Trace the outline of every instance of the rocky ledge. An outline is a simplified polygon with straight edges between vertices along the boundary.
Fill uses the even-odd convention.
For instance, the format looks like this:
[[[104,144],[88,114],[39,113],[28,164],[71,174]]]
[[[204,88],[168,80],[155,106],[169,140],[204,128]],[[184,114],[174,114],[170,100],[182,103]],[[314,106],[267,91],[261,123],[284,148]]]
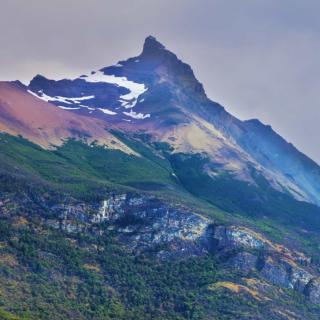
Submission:
[[[151,251],[157,255],[159,259],[181,259],[208,254],[214,254],[221,263],[242,275],[254,274],[272,284],[280,287],[297,291],[305,295],[313,303],[320,303],[320,280],[309,258],[302,253],[290,250],[284,246],[274,243],[262,235],[246,227],[217,225],[214,221],[184,207],[174,207],[152,196],[127,193],[110,195],[101,204],[94,204],[74,203],[50,206],[49,215],[42,215],[42,222],[49,226],[69,233],[88,232],[98,235],[107,232],[112,232],[127,248],[138,252],[145,251]]]

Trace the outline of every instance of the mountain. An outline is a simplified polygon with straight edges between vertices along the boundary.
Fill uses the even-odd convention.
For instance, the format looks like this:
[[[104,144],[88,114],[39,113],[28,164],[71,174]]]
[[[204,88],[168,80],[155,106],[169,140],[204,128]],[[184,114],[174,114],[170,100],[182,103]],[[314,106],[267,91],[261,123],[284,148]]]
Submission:
[[[181,61],[153,37],[148,37],[145,41],[142,53],[138,56],[127,60],[118,62],[115,66],[107,67],[75,79],[66,79],[58,81],[49,80],[41,76],[37,76],[29,83],[29,92],[43,100],[49,101],[58,107],[104,120],[109,125],[135,132],[142,130],[171,145],[176,152],[206,153],[210,163],[210,174],[213,175],[217,172],[226,172],[243,181],[256,185],[252,170],[266,178],[276,190],[289,193],[297,199],[320,205],[319,191],[320,187],[320,167],[289,144],[269,127],[264,125],[257,120],[241,121],[231,115],[220,105],[208,99],[202,86],[195,77],[190,66]]]
[[[241,121],[226,111],[224,107],[208,98],[202,85],[196,78],[191,68],[151,36],[146,38],[141,55],[72,79],[51,80],[37,74],[27,87],[19,82],[0,82],[0,283],[0,309],[9,319],[13,313],[25,319],[319,319],[320,309],[319,247],[320,235],[320,166],[259,120]]]
[[[61,145],[65,139],[72,138],[83,139],[89,142],[95,141],[110,148],[118,148],[126,152],[131,151],[115,137],[105,130],[106,124],[101,121],[77,116],[63,110],[57,110],[55,106],[38,99],[28,93],[23,85],[19,83],[0,82],[0,130],[15,135],[20,135],[44,147],[57,146]]]

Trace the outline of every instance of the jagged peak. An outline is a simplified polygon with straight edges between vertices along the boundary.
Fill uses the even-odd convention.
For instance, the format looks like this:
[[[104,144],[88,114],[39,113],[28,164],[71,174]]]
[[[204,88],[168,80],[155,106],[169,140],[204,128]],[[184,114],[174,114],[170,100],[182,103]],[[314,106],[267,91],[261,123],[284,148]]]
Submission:
[[[168,49],[160,42],[153,36],[149,35],[145,40],[143,48],[141,55],[137,57],[139,61],[143,62],[149,71],[155,71],[161,64],[162,68],[161,72],[166,69],[166,72],[161,75],[162,81],[166,78],[174,78],[174,83],[179,84],[183,87],[192,90],[189,92],[197,93],[197,96],[202,95],[203,98],[206,98],[205,92],[202,85],[196,78],[190,65],[189,65],[178,58],[177,55]]]
[[[36,77],[35,75],[33,79],[44,79],[48,80],[49,79],[44,76],[40,74],[37,74]]]
[[[157,52],[160,50],[164,50],[165,48],[165,46],[160,43],[155,37],[150,35],[145,40],[143,48],[143,53],[141,54],[148,54],[152,53]]]
[[[50,79],[49,79],[44,76],[40,74],[35,75],[31,80],[30,79],[29,86],[35,83],[37,83],[45,81],[50,81]]]

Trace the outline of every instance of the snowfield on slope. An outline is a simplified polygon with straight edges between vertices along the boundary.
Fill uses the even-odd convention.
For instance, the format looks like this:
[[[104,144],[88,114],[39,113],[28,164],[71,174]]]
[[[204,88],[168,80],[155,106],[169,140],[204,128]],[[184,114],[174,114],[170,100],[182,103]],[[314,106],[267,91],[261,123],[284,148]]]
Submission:
[[[138,113],[134,112],[131,108],[130,112],[123,112],[124,115],[125,113],[125,115],[135,119],[143,119],[150,118],[150,114],[146,114]]]
[[[49,96],[46,94],[41,90],[36,93],[30,90],[27,90],[29,93],[44,101],[49,102],[59,102],[67,104],[80,104],[82,100],[83,101],[89,100],[95,98],[95,96],[93,95],[89,96],[75,97],[68,98],[70,97],[55,96],[53,97]],[[72,109],[74,108],[70,108],[68,109]]]
[[[72,81],[79,79],[88,83],[105,83],[117,86],[128,90],[128,93],[119,96],[118,101],[125,110],[122,114],[133,119],[140,120],[150,118],[150,114],[145,114],[133,111],[133,109],[139,101],[143,103],[144,99],[139,99],[140,96],[148,90],[144,83],[136,83],[136,82],[129,80],[125,77],[119,77],[112,75],[105,74],[101,70],[92,72],[88,75],[83,75],[78,78],[70,79]],[[91,114],[94,111],[100,111],[109,116],[116,116],[118,113],[109,108],[95,106],[93,99],[99,99],[99,97],[95,95],[91,95],[76,97],[54,96],[50,96],[41,90],[35,92],[35,91],[28,90],[29,93],[38,98],[47,102],[51,102],[57,105],[59,108],[67,110],[77,110],[81,108],[87,108]],[[109,104],[107,100],[105,104]],[[119,107],[115,109],[121,108]]]
[[[101,71],[97,71],[88,76],[86,75],[79,77],[87,82],[91,82],[98,83],[100,82],[114,84],[127,89],[130,91],[128,94],[122,95],[120,96],[122,105],[124,107],[127,109],[132,109],[136,105],[139,96],[147,91],[147,89],[145,85],[128,80],[126,77],[117,77],[114,75],[109,75],[105,74]]]

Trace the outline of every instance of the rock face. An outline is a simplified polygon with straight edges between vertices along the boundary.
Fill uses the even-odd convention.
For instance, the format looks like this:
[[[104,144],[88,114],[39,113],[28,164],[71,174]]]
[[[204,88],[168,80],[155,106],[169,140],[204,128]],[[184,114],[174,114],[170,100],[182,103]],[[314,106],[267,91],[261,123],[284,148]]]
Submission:
[[[267,246],[267,243],[254,236],[248,229],[243,229],[235,227],[216,226],[213,230],[213,234],[212,236],[217,242],[217,248],[222,248],[226,247],[231,248],[237,248],[241,247],[250,248],[259,248],[261,249]]]
[[[214,254],[221,263],[234,271],[247,275],[253,272],[270,283],[283,288],[295,290],[307,296],[312,303],[320,303],[320,282],[310,264],[310,260],[301,253],[273,243],[262,235],[250,229],[240,226],[230,226],[216,225],[213,220],[208,219],[185,207],[174,207],[152,196],[127,193],[110,195],[101,203],[89,205],[82,203],[63,205],[57,205],[50,207],[51,216],[43,217],[43,222],[51,227],[70,233],[89,232],[98,236],[106,232],[112,232],[127,248],[138,252],[151,251],[160,259],[181,259],[208,254]]]
[[[282,288],[292,289],[307,295],[313,303],[320,303],[320,282],[313,273],[310,268],[310,259],[298,252],[293,252],[286,248],[275,244],[254,231],[247,228],[236,226],[210,226],[210,235],[207,239],[210,243],[209,249],[225,259],[230,267],[248,275],[252,271],[258,272],[259,276],[271,283]]]
[[[289,274],[285,268],[280,264],[276,263],[272,258],[268,257],[264,262],[264,265],[261,271],[261,275],[272,283],[278,285],[282,287],[289,288],[290,286],[290,279]]]
[[[245,272],[249,272],[256,269],[258,261],[258,257],[254,255],[247,252],[240,252],[234,257],[230,259],[231,266],[235,268],[236,269],[241,270]]]
[[[300,268],[293,268],[292,267],[290,276],[291,275],[290,279],[294,289],[300,292],[303,292],[306,288],[306,287],[311,280],[312,279],[312,275],[308,272]]]
[[[320,302],[320,279],[314,279],[310,281],[306,288],[306,294],[309,298],[312,303],[316,303],[319,304]]]
[[[130,132],[147,131],[156,138],[165,137],[164,141],[176,147],[168,138],[177,133],[175,138],[193,142],[195,140],[210,141],[214,138],[216,148],[208,149],[205,143],[195,143],[192,147],[194,152],[196,147],[208,153],[213,165],[217,162],[225,165],[219,169],[229,173],[232,168],[234,174],[242,181],[251,181],[254,186],[255,175],[251,172],[253,167],[269,182],[272,188],[280,192],[287,191],[295,198],[319,205],[320,166],[300,152],[292,145],[286,141],[268,126],[255,119],[242,121],[228,113],[222,106],[208,98],[202,85],[195,76],[190,66],[181,60],[153,37],[149,36],[145,41],[142,53],[132,58],[73,79],[51,80],[39,75],[34,77],[27,88],[29,99],[37,97],[41,101],[47,101],[61,111],[70,110],[76,114],[100,119],[109,128],[121,128]],[[184,131],[185,125],[190,125],[188,132],[192,139],[188,139]],[[226,166],[230,161],[236,161],[238,165]],[[50,137],[54,132],[46,132]],[[16,133],[24,134],[27,132],[23,131]],[[89,134],[93,130],[90,125]],[[203,136],[199,140],[199,132]],[[38,134],[44,134],[41,130]],[[221,159],[227,159],[226,163]]]
[[[117,226],[117,231],[120,235],[120,238],[132,248],[141,250],[157,245],[178,243],[181,250],[186,251],[190,254],[194,253],[189,251],[191,242],[200,242],[210,221],[204,218],[184,209],[177,210],[166,205],[154,198],[121,195],[111,197],[105,205],[105,221]],[[200,247],[196,250],[195,246],[191,249],[199,253]]]
[[[55,207],[54,209],[59,211],[59,221],[50,219],[46,220],[46,223],[55,228],[59,228],[68,232],[80,232],[88,230],[98,233],[104,232],[112,230],[116,231],[120,240],[130,248],[136,250],[144,250],[159,245],[167,244],[170,248],[170,252],[174,251],[179,252],[179,256],[186,256],[203,254],[206,250],[205,246],[202,243],[206,236],[206,231],[211,221],[184,208],[176,209],[165,204],[153,197],[143,196],[138,196],[131,194],[122,194],[118,195],[112,195],[99,206],[85,206],[81,204],[76,205]],[[165,257],[167,253],[162,250],[160,256]]]

